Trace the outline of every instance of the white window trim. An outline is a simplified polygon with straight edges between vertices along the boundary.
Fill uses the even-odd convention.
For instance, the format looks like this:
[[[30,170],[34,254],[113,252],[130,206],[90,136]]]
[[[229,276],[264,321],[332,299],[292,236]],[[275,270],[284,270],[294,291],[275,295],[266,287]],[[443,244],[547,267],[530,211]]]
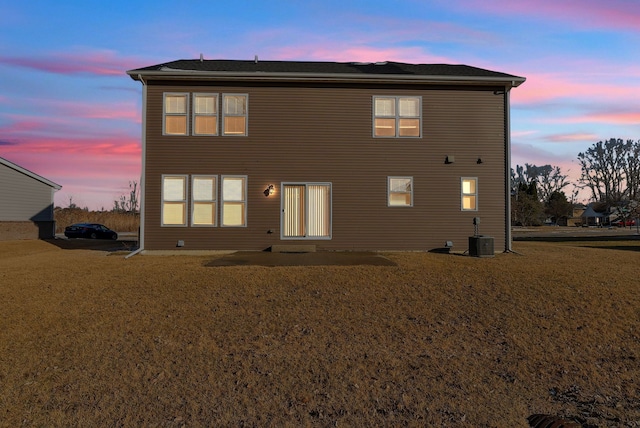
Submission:
[[[189,215],[188,209],[189,189],[189,176],[185,174],[163,174],[161,177],[161,227],[187,227],[189,223],[188,219]],[[164,206],[165,202],[180,202],[184,203],[184,224],[165,224],[164,217]],[[184,182],[184,200],[165,200],[164,192],[165,184],[165,179],[172,177],[179,178],[183,178]]]
[[[461,177],[460,184],[460,201],[461,211],[472,212],[478,211],[479,203],[478,191],[479,189],[479,182],[477,177]],[[464,209],[464,197],[470,195],[475,196],[475,209]],[[475,180],[475,193],[464,193],[464,180]]]
[[[333,216],[333,197],[332,182],[281,182],[280,186],[281,200],[280,238],[282,240],[332,240]],[[285,202],[284,189],[286,185],[299,186],[305,186],[305,202],[307,199],[308,186],[313,185],[328,186],[329,190],[329,227],[328,236],[312,236],[292,237],[283,235],[285,227],[284,223],[285,219],[283,214],[285,210]],[[307,222],[308,218],[305,205],[305,223]],[[309,225],[305,224],[305,228]]]
[[[162,136],[189,136],[190,134],[189,130],[190,130],[189,118],[190,96],[189,92],[164,92],[163,94],[162,111],[163,109],[162,124]],[[167,116],[185,116],[186,124],[185,130],[186,130],[185,134],[170,134],[166,132],[166,120]],[[185,96],[185,113],[166,113],[166,100],[167,96]]]
[[[192,94],[192,122],[192,130],[191,135],[196,136],[219,136],[220,120],[220,103],[219,98],[220,98],[218,93],[207,93],[197,92]],[[195,105],[197,96],[202,96],[215,97],[215,114],[208,114],[196,113],[196,109]],[[211,117],[216,117],[216,125],[213,134],[200,133],[196,133],[196,116]]]
[[[410,208],[414,206],[414,181],[412,176],[387,176],[387,206],[393,208]],[[409,179],[411,186],[411,192],[391,192],[391,179]],[[390,197],[392,193],[400,193],[404,194],[409,193],[410,195],[410,205],[394,205],[390,204]]]
[[[190,206],[191,210],[190,219],[190,223],[191,227],[195,227],[199,228],[202,227],[209,228],[218,226],[218,213],[220,209],[219,207],[218,186],[218,175],[211,175],[197,174],[191,176],[191,196],[190,200],[191,202]],[[194,185],[194,181],[199,178],[214,178],[214,185],[213,183],[214,190],[214,199],[209,201],[196,201],[195,198]],[[213,224],[194,224],[194,214],[195,213],[194,206],[196,202],[213,202],[215,207],[214,212]]]
[[[411,139],[422,138],[422,124],[423,120],[422,103],[422,96],[406,95],[395,96],[393,95],[374,95],[372,98],[372,134],[373,138],[390,139]],[[395,120],[396,127],[394,136],[377,136],[376,133],[375,122],[376,118],[394,118]],[[399,100],[402,98],[414,98],[418,99],[418,116],[414,117],[401,117],[400,115]],[[395,116],[376,116],[375,103],[377,98],[382,98],[395,99]],[[400,136],[399,130],[401,118],[414,118],[418,119],[418,125],[419,131],[418,136]]]
[[[249,95],[246,93],[223,93],[221,97],[220,106],[221,127],[221,131],[220,135],[230,137],[244,137],[248,135],[248,130],[249,126],[248,121],[249,111]],[[241,96],[245,97],[245,115],[229,115],[229,117],[245,117],[245,126],[244,133],[240,134],[230,133],[226,133],[225,126],[225,119],[227,116],[225,109],[224,98],[228,96]]]
[[[248,175],[221,175],[220,180],[220,191],[218,199],[220,207],[220,217],[219,221],[220,227],[229,228],[247,228],[248,206]],[[225,178],[244,178],[244,190],[243,188],[244,199],[241,201],[228,201],[231,202],[244,202],[244,207],[243,216],[244,216],[242,225],[227,225],[223,224],[224,220],[224,206],[225,202],[224,197],[224,182]]]

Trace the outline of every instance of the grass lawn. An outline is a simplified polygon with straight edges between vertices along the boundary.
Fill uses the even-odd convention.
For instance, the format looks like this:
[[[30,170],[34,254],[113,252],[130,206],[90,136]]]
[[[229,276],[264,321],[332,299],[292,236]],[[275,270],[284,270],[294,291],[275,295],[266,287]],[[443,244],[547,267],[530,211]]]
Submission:
[[[215,256],[136,256],[129,259],[99,251],[65,250],[41,241],[0,241],[0,426],[123,426],[140,427],[257,426],[261,427],[346,426],[528,427],[527,416],[539,413],[561,416],[595,427],[640,427],[640,240],[607,242],[514,242],[514,252],[485,259],[429,253],[387,253],[397,266],[206,267]]]

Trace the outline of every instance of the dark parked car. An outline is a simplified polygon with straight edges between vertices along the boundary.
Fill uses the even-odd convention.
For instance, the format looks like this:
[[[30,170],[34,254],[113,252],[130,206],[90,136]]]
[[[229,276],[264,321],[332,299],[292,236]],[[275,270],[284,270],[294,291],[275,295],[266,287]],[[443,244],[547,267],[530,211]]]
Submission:
[[[89,223],[76,223],[65,228],[64,235],[69,238],[79,238],[102,239],[109,239],[116,240],[118,236],[116,232],[101,224]]]

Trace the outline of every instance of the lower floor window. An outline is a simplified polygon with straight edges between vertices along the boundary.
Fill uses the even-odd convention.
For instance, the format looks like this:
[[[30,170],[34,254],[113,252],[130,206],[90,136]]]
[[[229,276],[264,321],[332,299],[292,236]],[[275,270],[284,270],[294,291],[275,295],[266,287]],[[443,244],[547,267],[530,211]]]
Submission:
[[[217,211],[220,206],[220,222],[222,227],[243,227],[247,225],[246,207],[247,203],[247,176],[222,176],[220,181],[221,189],[221,202],[218,203],[218,175],[192,175],[189,189],[189,175],[162,175],[162,195],[161,222],[162,226],[187,226],[188,216],[186,210],[190,209],[190,225],[196,227],[212,227],[217,226]],[[186,202],[191,199],[190,207]]]
[[[246,188],[247,180],[246,176],[222,176],[222,225],[226,227],[241,227],[246,226]]]
[[[413,177],[388,177],[388,206],[402,206],[409,207],[413,206]]]
[[[162,214],[161,221],[163,226],[186,226],[187,186],[187,175],[167,175],[162,177]]]
[[[477,199],[478,193],[477,183],[478,179],[476,178],[463,177],[461,180],[461,209],[464,211],[477,211],[478,207],[478,203]]]
[[[216,176],[192,176],[192,217],[191,224],[194,226],[216,226],[216,209],[217,181]]]
[[[289,239],[331,239],[331,185],[327,183],[285,183],[282,187],[282,237]]]

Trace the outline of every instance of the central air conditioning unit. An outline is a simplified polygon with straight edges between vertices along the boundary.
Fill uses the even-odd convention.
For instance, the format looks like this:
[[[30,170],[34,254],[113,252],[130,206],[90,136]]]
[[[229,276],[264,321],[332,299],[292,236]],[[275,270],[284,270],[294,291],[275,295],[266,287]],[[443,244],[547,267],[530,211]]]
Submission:
[[[494,238],[487,236],[474,236],[469,238],[469,252],[470,256],[479,257],[494,257]]]
[[[469,237],[469,252],[470,256],[477,257],[494,257],[494,238],[492,237],[479,235],[479,231],[480,217],[474,217],[473,222],[474,226],[475,236]]]

